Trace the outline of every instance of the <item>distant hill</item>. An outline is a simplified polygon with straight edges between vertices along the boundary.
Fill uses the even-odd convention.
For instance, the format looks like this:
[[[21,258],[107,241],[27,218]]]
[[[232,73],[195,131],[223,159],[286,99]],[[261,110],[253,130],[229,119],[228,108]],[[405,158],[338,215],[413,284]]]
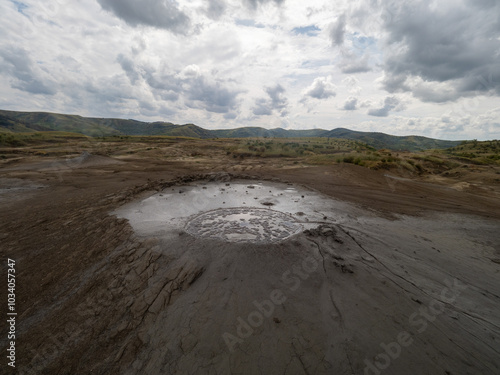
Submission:
[[[361,141],[377,149],[382,149],[418,151],[430,149],[443,149],[453,147],[458,145],[461,141],[453,141],[441,140],[419,136],[394,136],[378,132],[366,132],[354,131],[342,128],[337,128],[328,132],[328,137],[337,138],[343,138]]]
[[[226,130],[211,130],[212,133],[221,138],[236,138],[259,137],[293,138],[312,137],[327,137],[328,131],[321,129],[299,130],[288,130],[280,128],[268,129],[257,127],[243,127],[239,128]]]
[[[119,135],[123,133],[105,124],[110,121],[106,119],[86,118],[81,116],[39,112],[26,112],[0,111],[0,115],[9,120],[23,125],[30,131],[38,131],[41,127],[45,131],[60,131],[78,133],[84,134],[89,136],[112,135]],[[14,132],[20,132],[11,128],[10,130]]]
[[[60,131],[78,133],[90,136],[136,135],[157,135],[190,137],[203,139],[216,138],[286,138],[325,137],[355,140],[363,142],[377,149],[381,149],[417,151],[437,148],[441,149],[453,147],[459,145],[461,141],[450,141],[434,139],[420,136],[394,136],[383,133],[373,132],[362,132],[341,128],[330,130],[319,129],[299,130],[288,130],[280,128],[266,129],[259,127],[245,127],[230,129],[208,130],[193,124],[178,125],[167,122],[154,122],[150,123],[129,119],[93,118],[71,115],[42,112],[20,112],[0,110],[0,132]]]
[[[48,131],[52,129],[50,129],[39,125],[27,123],[21,120],[17,120],[8,116],[0,114],[0,132],[29,132],[44,131]]]

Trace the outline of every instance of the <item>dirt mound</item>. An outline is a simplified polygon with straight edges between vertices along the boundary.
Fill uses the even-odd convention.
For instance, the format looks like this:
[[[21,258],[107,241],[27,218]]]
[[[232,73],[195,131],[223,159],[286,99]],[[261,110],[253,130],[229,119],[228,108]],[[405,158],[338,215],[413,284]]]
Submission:
[[[47,186],[43,184],[28,180],[21,179],[17,178],[0,178],[0,201],[17,201],[28,198],[32,194],[36,192],[36,190],[45,188]]]
[[[98,155],[94,155],[84,150],[80,156],[73,158],[66,159],[65,161],[56,161],[53,166],[55,168],[61,167],[62,169],[67,168],[73,169],[76,168],[82,168],[98,166],[113,164],[119,164],[124,162],[109,157]]]
[[[66,172],[73,169],[94,167],[124,163],[121,161],[110,157],[98,155],[94,155],[84,150],[79,156],[65,159],[56,159],[52,161],[33,162],[22,160],[14,166],[3,168],[4,171],[18,171],[22,170],[39,171],[57,171]]]

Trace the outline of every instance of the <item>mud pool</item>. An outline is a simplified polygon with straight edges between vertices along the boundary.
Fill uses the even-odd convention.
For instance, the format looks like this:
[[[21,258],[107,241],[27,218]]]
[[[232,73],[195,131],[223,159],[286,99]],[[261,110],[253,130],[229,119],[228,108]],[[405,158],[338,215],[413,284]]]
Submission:
[[[194,236],[220,239],[231,242],[275,243],[281,241],[298,233],[302,230],[302,226],[291,216],[286,214],[268,209],[254,208],[229,208],[216,210],[199,215],[189,222],[186,227],[186,231]]]
[[[334,200],[314,191],[295,185],[280,183],[246,181],[242,180],[229,183],[211,182],[201,182],[188,185],[171,187],[144,199],[130,203],[115,211],[116,216],[128,219],[138,235],[166,235],[173,232],[184,231],[196,237],[217,239],[230,242],[275,243],[285,240],[302,231],[324,223],[337,223],[352,219],[356,209],[346,203]]]

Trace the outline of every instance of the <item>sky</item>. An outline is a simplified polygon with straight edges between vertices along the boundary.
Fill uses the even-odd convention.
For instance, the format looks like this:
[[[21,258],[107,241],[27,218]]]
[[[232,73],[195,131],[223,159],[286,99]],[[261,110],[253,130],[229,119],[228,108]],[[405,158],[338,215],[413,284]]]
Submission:
[[[194,123],[209,130],[249,126],[292,129],[332,129],[340,127],[363,131],[376,131],[397,135],[421,135],[444,139],[500,139],[500,0],[336,0],[188,0],[1,0],[0,5],[0,109],[22,111],[46,111],[94,117],[109,117],[153,121],[166,121],[179,124]]]

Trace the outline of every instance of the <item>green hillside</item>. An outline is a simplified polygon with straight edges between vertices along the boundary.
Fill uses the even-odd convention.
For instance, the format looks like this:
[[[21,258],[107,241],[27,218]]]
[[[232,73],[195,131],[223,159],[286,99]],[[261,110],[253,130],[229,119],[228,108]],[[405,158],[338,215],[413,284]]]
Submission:
[[[12,132],[17,133],[21,132],[25,133],[28,132],[45,131],[49,131],[50,129],[46,127],[38,125],[26,123],[26,122],[0,114],[0,133],[10,133]]]
[[[453,147],[461,143],[458,141],[451,141],[441,140],[419,136],[394,136],[383,133],[375,132],[366,132],[354,131],[342,128],[337,128],[328,132],[328,137],[349,139],[361,141],[377,149],[383,149],[415,151],[419,151],[431,149],[441,149]]]
[[[0,111],[0,115],[23,124],[32,131],[39,131],[40,127],[47,131],[61,131],[66,132],[79,133],[90,136],[117,135],[122,133],[104,124],[102,119],[86,118],[81,116],[39,112],[26,112]]]
[[[459,162],[469,163],[482,165],[495,164],[500,165],[500,140],[482,141],[472,140],[470,141],[463,141],[457,146],[441,151],[443,153],[451,157]]]
[[[223,130],[213,130],[212,132],[216,137],[223,138],[250,138],[271,137],[273,136],[270,130],[258,127],[244,127],[240,128]]]
[[[289,130],[280,128],[266,129],[259,127],[244,127],[233,129],[208,130],[193,124],[178,125],[168,122],[154,122],[150,123],[129,119],[91,118],[82,116],[40,112],[20,112],[0,110],[0,132],[7,133],[25,133],[37,131],[57,131],[77,133],[93,137],[100,136],[123,135],[152,136],[166,136],[189,137],[206,139],[215,138],[300,138],[321,137],[354,140],[365,143],[376,149],[383,149],[417,151],[431,149],[441,149],[453,147],[459,145],[460,141],[448,141],[416,136],[394,136],[383,133],[373,132],[362,132],[341,128],[330,130],[319,129],[297,130]]]
[[[268,129],[257,127],[243,127],[241,128],[222,130],[212,130],[211,133],[220,138],[270,138],[274,137],[279,138],[292,138],[315,137],[323,137],[327,136],[328,131],[322,129],[300,130],[289,130],[281,128]]]

